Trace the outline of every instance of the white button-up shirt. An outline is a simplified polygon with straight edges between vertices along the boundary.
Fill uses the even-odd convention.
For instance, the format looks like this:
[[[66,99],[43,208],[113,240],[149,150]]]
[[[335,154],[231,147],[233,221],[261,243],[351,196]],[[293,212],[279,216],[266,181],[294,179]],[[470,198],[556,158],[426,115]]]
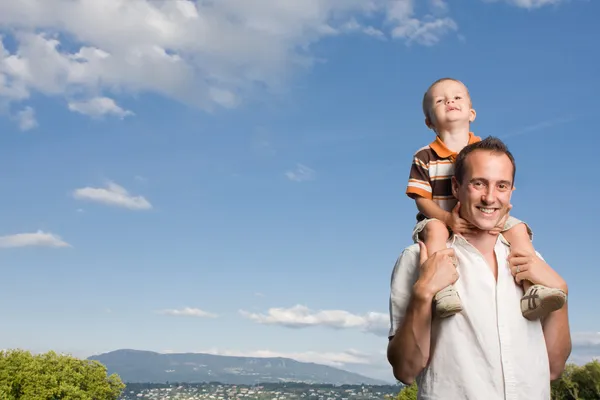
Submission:
[[[494,249],[498,264],[498,277],[496,281],[490,268],[480,252],[459,235],[452,235],[446,246],[454,248],[458,261],[459,278],[455,285],[463,304],[463,311],[447,318],[432,318],[430,358],[427,367],[416,377],[419,388],[419,399],[436,400],[442,399],[479,400],[550,400],[550,374],[547,350],[540,321],[529,321],[522,316],[519,303],[524,290],[515,283],[508,264],[509,247],[500,234]],[[391,279],[390,312],[391,325],[390,336],[394,335],[404,317],[412,292],[412,288],[419,275],[419,246],[414,244],[404,250],[395,265]]]

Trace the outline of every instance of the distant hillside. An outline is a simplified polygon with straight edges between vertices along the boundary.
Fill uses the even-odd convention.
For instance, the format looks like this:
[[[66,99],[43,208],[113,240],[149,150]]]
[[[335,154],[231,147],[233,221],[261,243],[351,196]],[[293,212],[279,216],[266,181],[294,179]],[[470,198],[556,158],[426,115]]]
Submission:
[[[92,360],[97,360],[106,366],[109,373],[118,373],[124,382],[149,382],[153,383],[176,382],[196,383],[201,382],[220,382],[226,384],[250,384],[272,382],[294,382],[340,384],[355,384],[384,385],[388,383],[343,370],[319,364],[299,362],[288,358],[263,358],[222,356],[198,353],[162,354],[148,351],[128,350],[119,350],[91,357],[88,357]]]

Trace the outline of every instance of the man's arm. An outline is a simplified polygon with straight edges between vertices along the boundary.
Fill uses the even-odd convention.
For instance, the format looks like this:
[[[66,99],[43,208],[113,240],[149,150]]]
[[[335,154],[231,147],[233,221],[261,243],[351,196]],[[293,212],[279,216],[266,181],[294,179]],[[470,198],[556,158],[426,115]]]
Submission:
[[[404,384],[408,385],[412,384],[415,378],[422,370],[426,366],[429,359],[432,310],[432,296],[419,289],[419,287],[416,283],[403,320],[394,335],[390,340],[388,344],[387,354],[388,360],[392,366],[394,377]]]
[[[457,281],[458,275],[453,259],[454,255],[454,249],[446,249],[439,251],[428,257],[427,250],[423,243],[419,243],[420,251],[419,258],[413,252],[405,251],[398,261],[392,277],[390,308],[392,327],[387,352],[388,360],[392,366],[394,375],[397,379],[405,384],[411,384],[427,364],[430,356],[432,301],[434,294],[445,287]]]
[[[572,346],[568,316],[568,300],[562,308],[553,312],[546,316],[542,322],[543,331],[547,349],[550,369],[551,380],[555,380],[560,377],[564,369],[567,360],[571,352]],[[525,279],[535,284],[540,284],[545,286],[562,290],[568,297],[568,286],[562,277],[547,264],[539,253],[532,255],[516,252],[508,258],[512,273],[518,283]],[[519,266],[519,273],[515,272]]]
[[[562,308],[553,312],[546,316],[542,322],[543,331],[545,339],[549,360],[551,380],[559,379],[565,367],[567,360],[571,353],[572,346],[568,316],[568,300]],[[561,288],[568,296],[568,290],[566,282]]]

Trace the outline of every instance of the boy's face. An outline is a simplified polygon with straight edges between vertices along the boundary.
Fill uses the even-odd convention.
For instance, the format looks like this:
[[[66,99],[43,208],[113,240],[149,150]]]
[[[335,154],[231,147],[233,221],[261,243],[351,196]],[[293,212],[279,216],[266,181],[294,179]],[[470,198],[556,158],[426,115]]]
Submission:
[[[434,85],[429,92],[429,104],[430,102],[429,115],[430,119],[426,119],[426,124],[431,128],[437,131],[446,128],[454,127],[462,123],[467,124],[474,121],[476,115],[475,110],[471,108],[471,101],[467,89],[462,83],[451,80],[445,80]]]

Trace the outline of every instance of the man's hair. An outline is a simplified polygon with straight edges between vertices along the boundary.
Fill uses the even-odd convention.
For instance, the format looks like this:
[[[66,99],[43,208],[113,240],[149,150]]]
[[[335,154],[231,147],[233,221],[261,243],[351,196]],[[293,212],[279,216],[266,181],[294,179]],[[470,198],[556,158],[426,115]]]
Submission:
[[[431,106],[430,101],[430,92],[433,87],[437,84],[446,81],[453,81],[461,84],[465,86],[467,93],[470,99],[470,94],[465,84],[459,80],[454,78],[448,77],[443,78],[439,79],[432,83],[428,88],[424,94],[422,102],[422,106],[423,112],[426,118],[430,121],[430,110]]]
[[[493,136],[489,136],[482,140],[465,146],[458,154],[455,163],[455,170],[454,175],[458,183],[462,183],[465,173],[466,166],[465,165],[468,155],[473,152],[479,150],[488,151],[495,153],[505,154],[511,161],[513,168],[512,181],[513,179],[513,186],[516,172],[516,166],[514,158],[511,152],[509,151],[507,146],[499,139]]]

